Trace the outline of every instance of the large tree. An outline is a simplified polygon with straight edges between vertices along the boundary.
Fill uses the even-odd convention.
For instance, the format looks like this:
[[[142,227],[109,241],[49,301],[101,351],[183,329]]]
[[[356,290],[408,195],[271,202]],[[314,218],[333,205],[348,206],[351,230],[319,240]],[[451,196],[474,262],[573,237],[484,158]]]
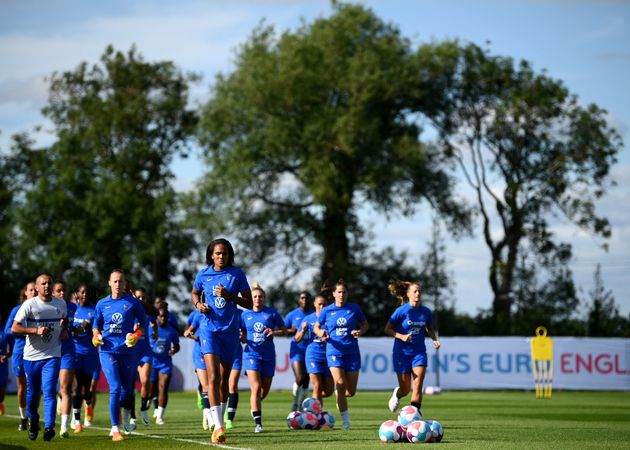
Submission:
[[[170,165],[175,155],[186,154],[196,123],[196,114],[187,107],[189,84],[196,76],[181,73],[171,62],[145,62],[134,47],[125,54],[108,47],[96,65],[82,63],[73,71],[54,73],[50,79],[49,102],[42,112],[52,122],[55,139],[51,146],[38,148],[25,137],[17,137],[11,157],[16,173],[20,174],[22,192],[16,214],[16,225],[20,232],[16,252],[19,265],[34,274],[44,270],[72,281],[98,281],[103,285],[110,270],[115,267],[125,268],[135,285],[145,284],[154,293],[165,294],[174,268],[172,264],[190,249],[191,239],[181,224]]]
[[[562,217],[599,237],[608,238],[611,232],[609,222],[594,211],[596,202],[605,192],[610,182],[609,173],[622,144],[620,136],[608,123],[605,110],[593,104],[584,105],[559,80],[551,78],[545,72],[537,73],[526,60],[516,64],[511,58],[493,55],[474,44],[462,45],[452,42],[425,45],[419,49],[418,56],[433,71],[428,71],[424,83],[444,86],[444,90],[436,90],[435,94],[440,95],[439,106],[431,115],[440,133],[441,143],[459,164],[464,178],[476,199],[484,240],[490,252],[489,280],[493,293],[493,314],[496,333],[509,333],[513,301],[514,275],[521,246],[525,242],[534,254],[544,255],[552,253],[561,246],[554,235],[551,223],[555,217]]]
[[[260,25],[238,52],[233,73],[216,77],[212,98],[204,108],[200,132],[208,172],[202,178],[194,209],[201,230],[223,230],[237,237],[256,264],[284,261],[294,271],[320,263],[319,279],[354,278],[357,274],[357,256],[367,244],[363,227],[358,218],[358,210],[366,204],[381,212],[383,220],[392,215],[413,213],[423,199],[440,213],[453,230],[460,230],[467,225],[468,216],[451,195],[453,181],[441,167],[441,155],[418,140],[422,131],[417,118],[433,99],[424,91],[424,102],[417,101],[417,79],[420,68],[409,40],[403,37],[395,26],[383,22],[370,10],[355,5],[335,5],[333,14],[277,36],[272,27]]]

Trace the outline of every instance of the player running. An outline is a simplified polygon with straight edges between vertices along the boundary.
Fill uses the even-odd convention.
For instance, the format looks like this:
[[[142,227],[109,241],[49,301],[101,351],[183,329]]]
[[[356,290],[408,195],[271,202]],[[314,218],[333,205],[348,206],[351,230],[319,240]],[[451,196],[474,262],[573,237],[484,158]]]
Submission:
[[[298,307],[289,312],[285,318],[285,323],[288,329],[288,335],[293,337],[290,344],[290,362],[295,379],[292,390],[293,396],[292,412],[298,410],[303,400],[308,395],[309,377],[305,364],[305,354],[308,342],[299,341],[294,337],[302,325],[304,317],[312,312],[310,308],[311,302],[311,296],[307,291],[301,291],[298,296]]]
[[[396,411],[400,399],[408,395],[413,379],[411,405],[421,409],[423,383],[427,365],[427,354],[425,344],[425,336],[428,335],[433,341],[435,350],[441,347],[432,325],[432,313],[428,307],[421,305],[421,285],[417,283],[395,280],[388,285],[389,290],[398,300],[399,307],[394,311],[384,329],[386,334],[395,338],[393,350],[394,369],[397,375],[398,385],[394,390],[388,404],[390,411]],[[409,300],[406,304],[405,298]]]
[[[172,374],[173,363],[172,362],[172,356],[180,350],[179,338],[178,334],[168,323],[168,310],[164,307],[159,309],[159,313],[157,319],[157,336],[151,335],[151,344],[153,357],[152,368],[151,381],[154,391],[157,391],[158,402],[156,425],[164,425],[164,414],[168,401],[168,391]]]
[[[96,304],[93,328],[93,345],[100,347],[100,359],[102,368],[110,387],[110,413],[112,441],[120,441],[124,439],[120,432],[119,421],[121,403],[123,407],[123,427],[126,432],[130,432],[130,417],[133,398],[133,381],[136,368],[136,361],[133,349],[144,332],[142,326],[134,331],[134,323],[145,324],[147,319],[144,308],[138,299],[125,291],[126,283],[123,271],[115,268],[110,274],[108,283],[112,293],[102,299]]]

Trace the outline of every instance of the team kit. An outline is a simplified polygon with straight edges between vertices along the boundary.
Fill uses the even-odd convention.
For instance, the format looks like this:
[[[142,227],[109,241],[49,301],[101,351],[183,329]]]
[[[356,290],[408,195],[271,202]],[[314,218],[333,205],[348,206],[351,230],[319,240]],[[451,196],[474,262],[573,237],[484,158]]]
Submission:
[[[38,440],[43,419],[43,441],[51,441],[56,435],[57,415],[62,416],[58,435],[63,438],[79,434],[92,425],[97,396],[96,387],[102,372],[109,386],[110,435],[113,442],[122,441],[141,424],[163,426],[168,402],[168,390],[173,368],[172,356],[180,350],[179,328],[175,314],[169,314],[167,301],[159,297],[150,303],[145,289],[132,287],[121,269],[113,269],[107,281],[110,293],[96,302],[92,300],[89,286],[81,285],[66,300],[65,284],[44,273],[23,288],[18,305],[13,308],[0,335],[0,415],[4,414],[4,392],[7,382],[9,356],[17,388],[17,401],[20,414],[18,429],[27,432],[29,440]],[[238,380],[244,370],[250,385],[249,405],[255,433],[263,433],[263,401],[271,389],[276,363],[274,337],[291,336],[290,361],[294,378],[288,428],[332,428],[336,422],[333,415],[322,411],[323,398],[334,396],[343,431],[351,428],[347,397],[355,396],[361,364],[359,341],[369,328],[366,318],[358,305],[349,301],[348,285],[342,280],[324,286],[314,297],[306,291],[299,292],[296,307],[283,318],[275,309],[265,304],[266,294],[262,286],[249,284],[244,271],[234,264],[234,249],[227,239],[216,239],[206,247],[206,266],[196,274],[191,293],[193,311],[188,317],[182,336],[194,340],[192,359],[199,382],[197,396],[203,429],[211,431],[211,443],[226,443],[239,403]],[[397,302],[383,332],[393,338],[393,359],[398,382],[386,404],[392,412],[397,411],[400,400],[411,393],[411,404],[405,407],[405,416],[421,422],[422,386],[427,364],[425,337],[430,337],[436,350],[440,343],[431,325],[432,313],[421,301],[420,283],[394,280],[387,286]],[[379,437],[385,442],[393,440],[407,424],[384,422]],[[40,396],[43,400],[43,418],[39,414]],[[138,399],[140,415],[136,417]],[[139,393],[134,386],[139,380]]]

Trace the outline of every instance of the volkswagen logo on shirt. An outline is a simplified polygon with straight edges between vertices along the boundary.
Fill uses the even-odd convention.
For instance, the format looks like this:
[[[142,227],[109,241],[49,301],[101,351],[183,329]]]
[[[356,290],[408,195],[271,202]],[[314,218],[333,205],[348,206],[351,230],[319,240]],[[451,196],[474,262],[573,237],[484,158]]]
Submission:
[[[339,318],[338,318],[336,322],[337,326],[342,327],[346,326],[347,322],[346,318],[341,317]]]
[[[264,324],[260,322],[256,322],[253,327],[254,331],[261,333],[264,329]]]
[[[222,309],[225,307],[226,303],[225,299],[222,297],[216,297],[214,301],[215,307],[221,309]]]
[[[111,319],[114,323],[118,324],[122,323],[123,319],[123,317],[121,313],[115,312],[117,313],[112,314]]]

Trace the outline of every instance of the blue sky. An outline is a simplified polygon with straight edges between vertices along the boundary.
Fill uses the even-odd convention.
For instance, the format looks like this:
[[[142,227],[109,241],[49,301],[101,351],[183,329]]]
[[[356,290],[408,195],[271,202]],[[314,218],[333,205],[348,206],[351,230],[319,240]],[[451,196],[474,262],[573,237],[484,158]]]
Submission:
[[[263,17],[279,31],[295,28],[302,21],[330,14],[330,2],[324,0],[140,1],[111,0],[106,2],[5,0],[0,4],[0,150],[7,150],[11,135],[46,123],[39,112],[46,102],[47,90],[44,77],[55,71],[71,70],[84,60],[95,64],[108,43],[123,51],[135,44],[147,60],[173,60],[181,69],[203,74],[203,81],[192,90],[195,101],[201,103],[208,99],[210,83],[217,72],[231,70],[235,51]],[[608,110],[610,122],[628,143],[630,115],[630,1],[550,0],[495,1],[437,0],[374,0],[360,2],[374,9],[380,17],[399,26],[403,34],[418,44],[433,39],[456,38],[489,47],[493,53],[531,61],[535,70],[544,70],[552,77],[562,79],[584,104],[593,102]],[[561,219],[553,229],[560,238],[573,244],[575,260],[572,266],[577,284],[583,289],[583,297],[591,288],[596,263],[601,262],[605,286],[612,290],[623,314],[630,313],[629,281],[630,261],[630,153],[626,144],[612,174],[618,185],[596,206],[614,225],[608,253],[603,251],[596,240]],[[490,306],[491,298],[486,272],[489,256],[480,236],[458,242],[447,239],[447,253],[456,281],[457,309],[471,313]],[[374,234],[376,246],[391,245],[400,250],[407,250],[415,257],[425,249],[430,232],[430,214],[424,206],[414,218],[385,221],[366,209],[360,214]],[[201,174],[196,160],[174,163],[178,189],[189,189]],[[51,142],[52,137],[44,131],[36,135],[41,143]],[[265,273],[250,274],[264,285]]]

